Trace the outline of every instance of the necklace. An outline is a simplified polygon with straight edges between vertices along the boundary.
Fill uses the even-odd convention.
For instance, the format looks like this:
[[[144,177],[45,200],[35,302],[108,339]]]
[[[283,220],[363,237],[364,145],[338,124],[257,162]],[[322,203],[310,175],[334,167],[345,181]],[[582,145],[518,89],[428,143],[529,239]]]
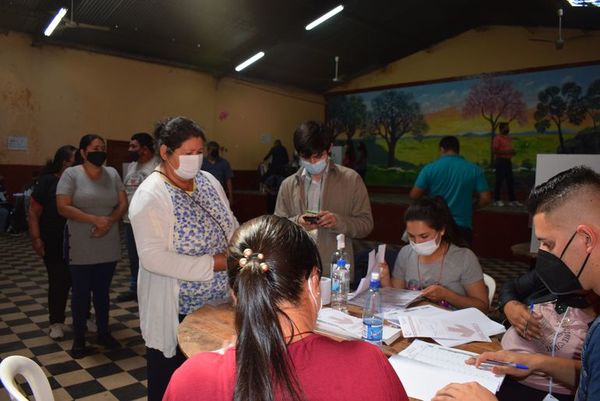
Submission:
[[[441,262],[440,270],[438,278],[437,283],[441,285],[443,274],[445,257],[449,249],[450,245],[448,244],[445,251],[443,252]],[[417,253],[417,270],[419,282],[419,286],[421,290],[424,289],[424,285],[421,274],[420,269],[420,257]]]
[[[315,332],[312,330],[307,330],[309,331],[304,331],[292,334],[293,335],[285,336],[286,339],[291,339],[295,337],[300,336],[307,334],[312,334]]]

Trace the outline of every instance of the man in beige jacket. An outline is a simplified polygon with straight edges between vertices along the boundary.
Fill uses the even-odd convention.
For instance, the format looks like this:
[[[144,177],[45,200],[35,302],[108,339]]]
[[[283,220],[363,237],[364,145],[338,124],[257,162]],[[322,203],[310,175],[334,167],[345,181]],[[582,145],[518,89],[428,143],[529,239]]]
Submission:
[[[368,193],[361,177],[353,170],[334,163],[329,157],[333,142],[333,138],[328,129],[315,121],[309,121],[302,124],[294,133],[294,146],[300,157],[300,169],[293,175],[284,180],[279,191],[274,215],[286,217],[300,225],[311,234],[316,241],[323,264],[323,275],[330,275],[330,262],[333,252],[337,249],[336,236],[341,233],[346,236],[346,251],[351,262],[351,281],[354,274],[354,258],[352,244],[352,238],[363,238],[373,230],[373,221]]]

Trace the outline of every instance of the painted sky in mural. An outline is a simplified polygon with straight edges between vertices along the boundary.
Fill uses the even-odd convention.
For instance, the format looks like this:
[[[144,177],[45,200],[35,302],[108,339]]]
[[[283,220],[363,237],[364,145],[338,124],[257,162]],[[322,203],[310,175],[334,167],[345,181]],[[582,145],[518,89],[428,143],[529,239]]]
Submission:
[[[481,81],[481,77],[471,78],[445,82],[393,88],[391,90],[410,93],[419,104],[427,122],[429,129],[425,135],[461,135],[467,133],[484,134],[490,131],[490,124],[481,117],[464,118],[461,110],[471,88]],[[535,132],[533,115],[538,102],[538,93],[550,86],[561,86],[567,82],[575,82],[583,88],[584,93],[591,82],[600,78],[600,66],[596,65],[509,74],[494,74],[494,78],[510,81],[515,89],[521,92],[527,107],[528,121],[521,127],[515,122],[511,128],[513,133]],[[351,94],[362,98],[369,111],[371,107],[371,100],[381,93],[380,89],[373,91]],[[567,124],[566,130],[577,130],[577,128]]]

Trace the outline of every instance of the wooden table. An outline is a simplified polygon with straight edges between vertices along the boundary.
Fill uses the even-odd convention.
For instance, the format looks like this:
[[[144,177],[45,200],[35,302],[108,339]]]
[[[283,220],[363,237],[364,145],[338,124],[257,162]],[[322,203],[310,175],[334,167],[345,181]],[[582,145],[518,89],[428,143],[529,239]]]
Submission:
[[[179,326],[177,336],[178,341],[181,351],[188,357],[200,352],[212,351],[221,348],[225,341],[229,340],[235,336],[233,307],[227,303],[219,306],[213,306],[207,305],[187,316]],[[483,342],[473,342],[455,347],[472,352],[481,353],[487,351],[495,351],[501,349],[498,338],[493,338],[491,343]],[[401,337],[390,346],[383,345],[382,349],[386,355],[390,356],[404,350],[413,340]],[[360,316],[360,308],[349,304],[350,313],[356,316]],[[344,338],[332,336],[328,333],[321,333],[339,340],[344,340]]]
[[[188,357],[200,352],[213,351],[222,347],[225,341],[231,340],[235,335],[233,307],[227,304],[216,306],[207,305],[187,316],[179,326],[177,336],[178,341],[181,351]],[[491,343],[483,342],[474,342],[456,347],[468,351],[479,353],[487,351],[495,351],[501,349],[498,338],[493,338]],[[383,344],[382,349],[386,355],[390,356],[404,350],[413,340],[401,337],[390,346]],[[349,304],[349,312],[359,317],[361,308]],[[328,333],[321,333],[340,341],[345,339],[333,336]],[[420,400],[409,398],[414,401]]]

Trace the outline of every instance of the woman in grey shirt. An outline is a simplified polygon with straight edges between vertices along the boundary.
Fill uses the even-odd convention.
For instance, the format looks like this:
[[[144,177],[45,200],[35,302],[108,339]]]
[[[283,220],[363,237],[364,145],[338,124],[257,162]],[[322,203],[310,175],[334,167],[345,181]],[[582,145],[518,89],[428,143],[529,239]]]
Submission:
[[[443,306],[459,308],[475,307],[487,313],[488,308],[488,298],[481,267],[476,256],[470,249],[463,247],[462,241],[457,235],[456,225],[447,206],[442,198],[438,197],[434,199],[421,199],[413,202],[406,211],[404,218],[410,245],[403,247],[399,253],[394,266],[391,281],[392,287],[421,290],[424,297]],[[390,286],[390,273],[387,264],[382,264],[382,277],[381,282],[383,286]]]
[[[74,358],[81,358],[93,351],[85,345],[86,320],[90,301],[90,293],[92,293],[97,323],[97,344],[115,349],[121,345],[108,332],[109,290],[116,264],[120,257],[120,241],[118,229],[118,222],[127,209],[127,199],[124,186],[115,168],[103,166],[107,156],[105,142],[99,135],[89,134],[81,138],[79,150],[83,163],[65,170],[57,186],[57,206],[59,213],[67,219],[68,235],[68,253],[72,282],[72,292],[71,305],[73,317],[74,338],[71,353]]]

